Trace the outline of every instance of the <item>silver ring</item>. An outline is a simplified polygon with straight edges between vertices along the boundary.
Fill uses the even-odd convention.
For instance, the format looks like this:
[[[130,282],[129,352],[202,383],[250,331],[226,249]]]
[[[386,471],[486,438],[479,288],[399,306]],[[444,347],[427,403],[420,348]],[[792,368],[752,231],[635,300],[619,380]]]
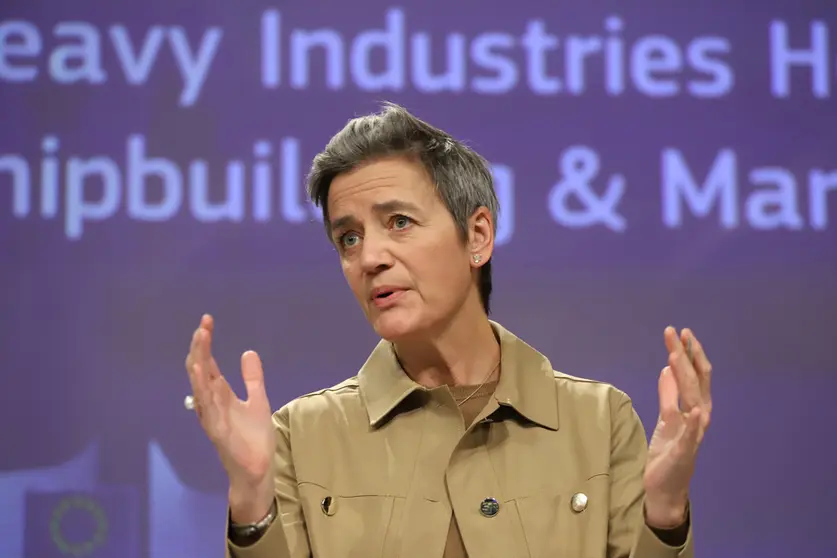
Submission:
[[[195,401],[193,396],[191,395],[187,395],[184,400],[184,405],[185,409],[191,411],[195,409]]]

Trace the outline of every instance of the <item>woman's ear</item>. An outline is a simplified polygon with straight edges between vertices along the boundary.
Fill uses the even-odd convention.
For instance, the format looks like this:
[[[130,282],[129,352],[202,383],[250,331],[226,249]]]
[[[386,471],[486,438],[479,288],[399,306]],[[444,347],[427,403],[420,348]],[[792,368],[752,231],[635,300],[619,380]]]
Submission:
[[[494,227],[493,218],[489,209],[481,205],[470,217],[468,223],[468,230],[467,249],[471,258],[471,265],[474,267],[480,267],[491,258],[493,252],[494,242]]]

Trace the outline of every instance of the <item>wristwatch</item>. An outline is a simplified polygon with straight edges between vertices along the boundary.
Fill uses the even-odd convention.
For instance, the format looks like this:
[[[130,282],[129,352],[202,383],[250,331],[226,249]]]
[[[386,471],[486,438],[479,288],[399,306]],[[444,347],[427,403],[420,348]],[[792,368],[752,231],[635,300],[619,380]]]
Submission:
[[[230,519],[229,526],[229,535],[231,540],[242,546],[255,543],[264,533],[276,518],[277,512],[277,506],[275,498],[266,516],[258,522],[246,524],[235,524]]]

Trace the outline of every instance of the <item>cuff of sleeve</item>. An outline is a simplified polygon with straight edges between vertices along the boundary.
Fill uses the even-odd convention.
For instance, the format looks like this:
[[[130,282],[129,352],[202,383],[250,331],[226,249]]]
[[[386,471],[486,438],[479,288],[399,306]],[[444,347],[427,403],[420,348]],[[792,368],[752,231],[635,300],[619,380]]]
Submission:
[[[251,545],[243,546],[238,546],[227,537],[228,556],[231,558],[277,558],[286,556],[288,547],[287,541],[281,519],[281,512],[276,501],[277,516],[257,541]],[[227,517],[227,533],[229,533],[229,511]]]
[[[646,558],[691,558],[693,555],[692,528],[690,524],[685,543],[676,547],[670,546],[661,541],[653,531],[643,521],[643,526],[637,541],[634,551],[631,556]]]

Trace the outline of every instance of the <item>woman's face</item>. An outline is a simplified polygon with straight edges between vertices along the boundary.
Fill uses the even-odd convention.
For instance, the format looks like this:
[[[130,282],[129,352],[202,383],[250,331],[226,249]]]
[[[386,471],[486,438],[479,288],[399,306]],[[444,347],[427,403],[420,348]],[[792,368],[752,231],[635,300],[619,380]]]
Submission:
[[[346,280],[378,336],[393,341],[443,327],[461,310],[473,304],[481,306],[474,270],[490,258],[493,240],[490,212],[484,208],[476,211],[469,221],[468,239],[463,242],[450,213],[435,191],[435,187],[421,164],[399,157],[374,161],[333,179],[328,198],[328,211],[333,241],[338,251]],[[480,254],[480,263],[474,262],[474,254]]]

